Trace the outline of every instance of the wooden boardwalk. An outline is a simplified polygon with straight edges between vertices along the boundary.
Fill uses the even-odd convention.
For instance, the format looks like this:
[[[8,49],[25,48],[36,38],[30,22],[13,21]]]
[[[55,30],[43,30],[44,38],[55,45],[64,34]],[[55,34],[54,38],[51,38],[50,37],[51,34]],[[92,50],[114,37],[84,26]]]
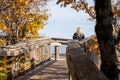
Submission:
[[[41,66],[37,66],[34,70],[32,70],[26,73],[26,75],[19,77],[16,79],[14,80],[68,80],[68,70],[67,66],[66,59],[62,57],[61,59],[60,57],[60,59],[56,61],[53,59],[50,61]]]

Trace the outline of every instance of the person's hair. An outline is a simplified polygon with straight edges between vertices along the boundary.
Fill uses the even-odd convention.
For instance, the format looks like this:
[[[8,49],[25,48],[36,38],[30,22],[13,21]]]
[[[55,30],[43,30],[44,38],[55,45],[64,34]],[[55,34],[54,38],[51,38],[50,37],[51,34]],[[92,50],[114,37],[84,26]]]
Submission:
[[[76,32],[78,35],[82,34],[82,31],[80,27],[78,27]]]

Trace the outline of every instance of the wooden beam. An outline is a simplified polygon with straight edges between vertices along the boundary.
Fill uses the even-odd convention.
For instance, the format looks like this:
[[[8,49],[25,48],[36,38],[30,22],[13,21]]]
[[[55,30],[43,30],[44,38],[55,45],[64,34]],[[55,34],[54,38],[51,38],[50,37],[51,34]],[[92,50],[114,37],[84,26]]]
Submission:
[[[59,58],[59,46],[55,46],[55,60],[58,60]]]
[[[51,45],[49,43],[48,48],[48,57],[50,61],[51,59]]]
[[[67,48],[67,55],[66,53],[67,61],[70,73],[72,77],[72,80],[108,80],[108,79],[97,67],[88,56],[87,56],[79,45],[79,43],[69,43],[68,47]],[[73,44],[75,45],[72,45]]]

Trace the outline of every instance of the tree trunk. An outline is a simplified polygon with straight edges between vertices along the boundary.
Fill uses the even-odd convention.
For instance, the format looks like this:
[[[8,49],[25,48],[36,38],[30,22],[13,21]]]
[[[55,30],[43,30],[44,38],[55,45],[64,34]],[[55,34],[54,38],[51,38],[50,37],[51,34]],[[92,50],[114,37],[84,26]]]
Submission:
[[[112,24],[113,14],[111,10],[111,0],[95,0],[95,4],[96,18],[96,22],[95,31],[97,36],[98,42],[100,48],[101,60],[101,71],[111,80],[119,80],[118,77],[118,72],[116,58],[117,60],[115,52],[114,41],[112,33],[113,33],[113,29]]]

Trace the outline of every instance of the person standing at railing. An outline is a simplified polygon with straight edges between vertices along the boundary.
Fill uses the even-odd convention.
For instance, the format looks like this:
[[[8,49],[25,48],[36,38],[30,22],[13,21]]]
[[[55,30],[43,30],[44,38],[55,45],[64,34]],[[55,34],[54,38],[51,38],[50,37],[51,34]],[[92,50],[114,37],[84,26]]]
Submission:
[[[81,46],[86,54],[90,57],[92,61],[96,63],[98,61],[98,57],[95,55],[94,51],[91,51],[87,50],[87,48],[82,45]],[[80,41],[84,39],[85,37],[83,33],[82,32],[81,28],[79,26],[73,36],[73,39],[76,40]]]
[[[73,35],[73,39],[75,39],[79,41],[83,40],[85,37],[85,36],[82,32],[81,28],[79,26],[76,31]]]

